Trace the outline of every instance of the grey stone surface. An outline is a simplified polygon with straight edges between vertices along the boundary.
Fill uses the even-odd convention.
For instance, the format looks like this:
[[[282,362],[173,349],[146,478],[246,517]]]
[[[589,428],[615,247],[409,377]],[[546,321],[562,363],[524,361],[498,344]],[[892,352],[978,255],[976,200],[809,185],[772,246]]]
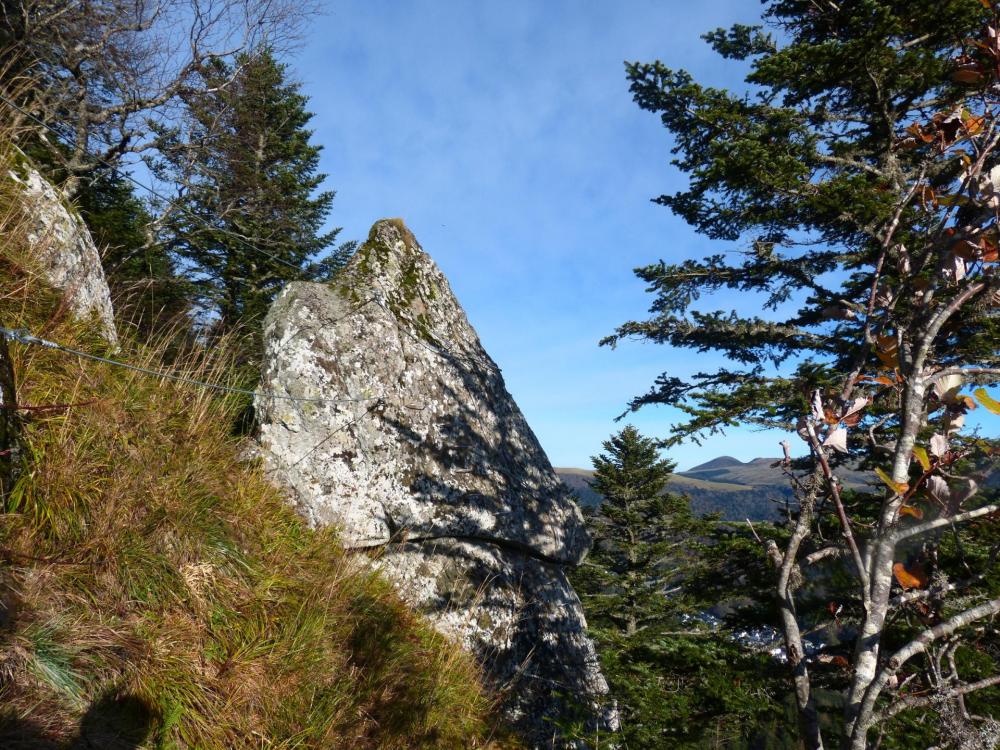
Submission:
[[[80,318],[94,316],[103,337],[111,343],[118,343],[110,293],[99,254],[87,227],[75,211],[68,207],[64,196],[34,169],[26,167],[21,175],[11,171],[8,176],[23,186],[29,218],[33,223],[28,234],[28,240],[49,283],[66,294],[67,308]]]
[[[312,524],[338,526],[347,547],[381,547],[378,565],[396,582],[402,596],[478,655],[501,694],[509,717],[535,747],[563,747],[553,720],[567,717],[571,703],[588,713],[595,726],[614,727],[615,713],[597,708],[607,690],[578,600],[564,574],[564,566],[580,563],[590,546],[582,516],[504,385],[500,370],[484,350],[442,273],[398,219],[376,223],[367,241],[333,285],[293,283],[278,296],[264,323],[265,362],[257,404],[260,451],[268,471]],[[319,401],[295,401],[273,398],[274,393]]]
[[[487,355],[439,269],[404,228],[386,220],[375,225],[370,239],[353,259],[337,286],[303,283],[288,284],[275,302],[265,321],[264,391],[306,398],[329,399],[315,404],[259,397],[260,439],[270,468],[312,523],[340,525],[348,546],[382,545],[403,529],[411,536],[442,536],[503,541],[556,561],[577,563],[590,546],[582,516],[505,387],[499,368]]]
[[[389,545],[378,563],[410,604],[428,615],[440,629],[478,656],[495,688],[501,693],[507,718],[535,748],[560,748],[575,745],[562,741],[558,723],[579,719],[605,731],[617,727],[617,714],[606,698],[608,690],[594,646],[587,634],[585,617],[579,600],[568,581],[562,565],[550,563],[492,544],[443,539],[430,542]]]

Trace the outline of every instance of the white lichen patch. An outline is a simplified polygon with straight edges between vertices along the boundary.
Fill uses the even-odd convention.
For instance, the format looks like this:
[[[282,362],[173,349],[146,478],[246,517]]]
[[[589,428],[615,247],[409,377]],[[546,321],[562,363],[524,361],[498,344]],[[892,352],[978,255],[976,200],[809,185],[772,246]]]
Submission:
[[[110,344],[118,343],[110,292],[99,254],[88,229],[80,217],[68,207],[62,194],[33,168],[26,167],[23,176],[11,170],[7,177],[22,185],[32,224],[27,236],[31,249],[36,256],[49,284],[65,293],[68,309],[81,318],[93,317],[97,323],[101,334]]]
[[[596,706],[607,690],[578,600],[562,569],[581,562],[589,546],[582,516],[505,386],[500,370],[484,350],[442,273],[400,221],[377,222],[367,242],[332,285],[292,283],[277,297],[264,324],[265,357],[257,405],[260,449],[267,469],[312,525],[335,525],[348,548],[384,547],[379,563],[407,600],[479,656],[497,685],[503,686],[508,716],[531,738],[551,737],[553,722],[566,708],[563,695]],[[613,714],[594,710],[594,726],[608,728],[616,722]],[[273,395],[322,401],[290,401]]]

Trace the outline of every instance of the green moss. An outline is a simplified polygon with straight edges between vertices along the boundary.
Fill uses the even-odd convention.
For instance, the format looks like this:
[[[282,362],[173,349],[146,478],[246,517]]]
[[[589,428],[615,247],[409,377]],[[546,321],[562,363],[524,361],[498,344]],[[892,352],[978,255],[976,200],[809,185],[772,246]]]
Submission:
[[[32,168],[30,160],[21,149],[15,146],[11,146],[6,154],[4,154],[4,168],[8,171],[13,172],[20,180],[26,180]]]
[[[383,268],[391,263],[395,249],[384,241],[379,230],[385,225],[391,226],[404,243],[405,251],[398,259],[400,266],[400,282],[387,301],[388,307],[401,326],[407,326],[416,337],[434,346],[441,347],[442,343],[434,336],[431,322],[426,310],[440,293],[434,281],[422,277],[418,263],[420,248],[413,234],[398,217],[378,221],[372,226],[367,240],[359,249],[344,273],[340,276],[337,290],[339,295],[354,305],[362,303],[362,295],[358,290],[369,286],[377,268]]]
[[[486,609],[482,609],[477,619],[477,626],[484,632],[490,632],[495,622]]]

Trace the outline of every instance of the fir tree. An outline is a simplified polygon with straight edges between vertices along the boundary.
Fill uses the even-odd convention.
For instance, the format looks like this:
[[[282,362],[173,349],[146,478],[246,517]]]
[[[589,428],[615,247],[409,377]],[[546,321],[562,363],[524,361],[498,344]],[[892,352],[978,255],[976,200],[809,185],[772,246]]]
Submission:
[[[310,142],[311,132],[307,127],[312,116],[306,109],[307,99],[288,78],[286,67],[268,49],[238,57],[232,66],[217,59],[200,74],[207,80],[202,93],[189,99],[186,128],[174,133],[174,144],[160,173],[182,187],[176,204],[161,207],[168,217],[164,223],[177,253],[198,272],[198,283],[218,316],[217,328],[228,329],[238,324],[256,327],[279,288],[287,281],[330,278],[354,248],[350,242],[317,259],[317,255],[332,246],[340,230],[322,231],[335,193],[319,190],[327,176],[318,172],[321,147]]]
[[[589,566],[596,582],[614,593],[604,593],[587,609],[600,619],[610,621],[626,636],[632,636],[651,623],[663,619],[664,605],[660,572],[657,567],[676,540],[679,531],[693,524],[687,501],[677,496],[663,493],[674,465],[659,458],[655,441],[642,436],[634,426],[628,426],[603,444],[605,453],[593,458],[594,476],[591,485],[604,499],[591,524],[595,535],[595,548],[589,558]]]
[[[118,318],[125,321],[145,337],[154,332],[174,328],[179,321],[185,321],[191,310],[189,283],[178,271],[176,262],[168,251],[155,237],[155,220],[144,203],[135,193],[132,184],[117,171],[105,169],[94,173],[80,183],[75,202],[102,256],[102,260]]]
[[[587,521],[595,544],[584,565],[572,573],[572,583],[581,597],[622,722],[622,735],[591,741],[597,747],[682,748],[717,746],[740,747],[758,734],[758,727],[777,714],[778,707],[772,697],[776,669],[767,656],[741,648],[727,629],[714,629],[705,619],[706,610],[721,601],[742,594],[725,560],[719,565],[721,551],[737,548],[732,533],[714,520],[693,517],[687,498],[665,491],[674,465],[660,458],[657,444],[630,425],[604,443],[604,452],[593,459],[593,488],[605,499]]]
[[[941,727],[945,745],[997,732],[996,689],[1000,676],[996,651],[977,636],[1000,611],[996,535],[999,503],[983,481],[996,456],[996,443],[962,427],[971,409],[1000,410],[987,388],[1000,382],[1000,353],[997,197],[1000,193],[997,91],[1000,62],[1000,16],[989,0],[768,0],[764,17],[780,31],[776,38],[762,28],[739,25],[705,36],[720,55],[746,64],[746,94],[700,85],[687,73],[656,62],[627,65],[632,90],[638,105],[657,114],[674,140],[675,165],[690,177],[688,188],[656,199],[716,243],[741,242],[678,264],[657,263],[637,270],[655,295],[650,319],[626,323],[606,343],[632,336],[729,357],[730,365],[686,379],[664,374],[632,407],[664,402],[688,414],[666,442],[701,436],[738,424],[786,429],[809,456],[798,461],[808,474],[793,479],[800,508],[785,537],[761,539],[774,568],[773,595],[796,697],[802,740],[808,749],[824,747],[825,738],[855,750],[877,743],[892,747],[892,726],[920,711],[937,711],[939,720],[923,723],[925,733]],[[806,628],[829,627],[848,638],[839,675],[806,655],[803,632]],[[838,463],[849,455],[877,471],[884,489],[865,497],[848,497],[837,480]],[[701,298],[728,289],[758,304],[755,311],[712,310]],[[844,709],[839,720],[821,716],[816,687],[834,689]],[[827,615],[803,606],[823,594],[831,579],[839,583]]]

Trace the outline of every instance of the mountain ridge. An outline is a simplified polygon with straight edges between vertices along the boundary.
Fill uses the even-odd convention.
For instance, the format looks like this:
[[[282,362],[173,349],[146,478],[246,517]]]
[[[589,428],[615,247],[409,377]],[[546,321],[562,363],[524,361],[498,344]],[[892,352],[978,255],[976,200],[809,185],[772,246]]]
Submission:
[[[794,506],[794,495],[790,485],[782,470],[780,458],[758,457],[745,462],[730,456],[720,456],[681,472],[673,473],[667,490],[687,495],[691,500],[692,510],[699,515],[718,513],[725,521],[778,521],[783,519],[783,508]],[[593,472],[586,469],[556,467],[555,472],[577,496],[582,507],[595,507],[601,503],[601,496],[588,485]],[[845,486],[860,489],[869,484],[870,476],[865,472],[845,468],[838,471]]]

